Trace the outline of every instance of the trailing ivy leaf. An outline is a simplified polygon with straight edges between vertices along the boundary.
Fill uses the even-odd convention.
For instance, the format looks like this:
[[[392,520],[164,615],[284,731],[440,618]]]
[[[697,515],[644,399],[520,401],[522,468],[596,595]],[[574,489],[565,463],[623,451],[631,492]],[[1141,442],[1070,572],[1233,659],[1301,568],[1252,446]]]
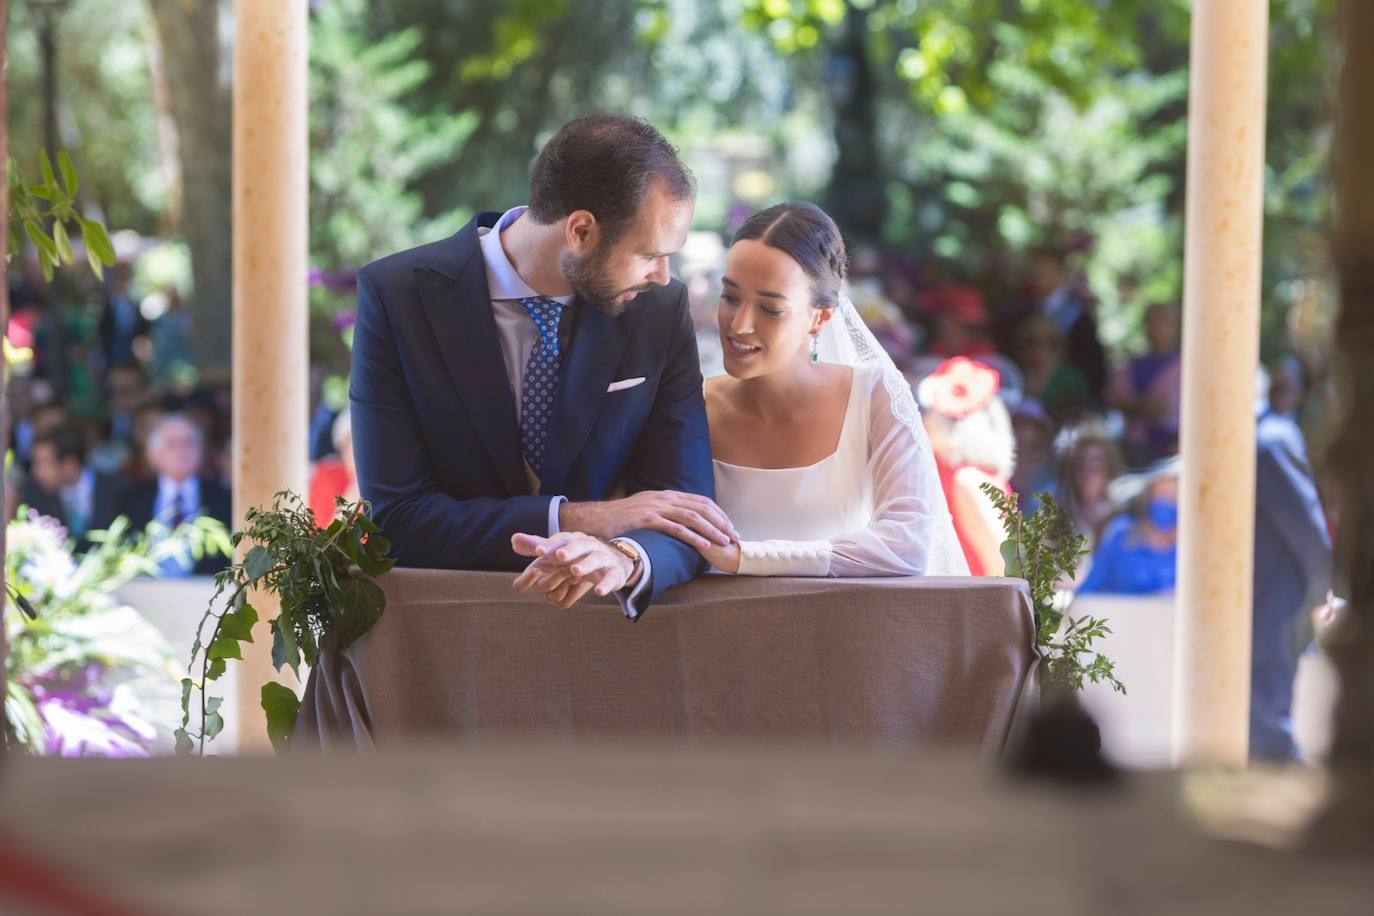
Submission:
[[[341,649],[345,649],[371,628],[380,617],[385,605],[385,595],[377,585],[368,580],[349,577],[340,582],[341,614],[338,627],[338,633]]]
[[[312,629],[306,628],[298,634],[298,642],[304,663],[312,667],[316,665],[319,653],[319,647]]]
[[[190,677],[181,679],[181,703],[183,711],[182,726],[183,730],[189,723],[190,698],[193,687],[193,682]]]
[[[218,680],[226,671],[226,662],[222,657],[211,660],[206,670],[206,681]]]
[[[211,696],[206,698],[206,710],[207,714],[216,713],[221,708],[223,701],[222,697]]]
[[[174,730],[175,744],[175,751],[177,755],[183,756],[188,755],[194,752],[195,746],[194,742],[189,735],[186,729],[183,727]]]
[[[284,666],[289,665],[299,680],[299,667],[301,659],[300,649],[296,641],[293,629],[283,617],[279,616],[272,622],[273,634],[272,660],[275,668],[280,671]]]
[[[224,721],[221,715],[218,712],[212,713],[207,712],[204,729],[204,737],[208,740],[212,739],[218,735],[223,731]]]
[[[258,615],[255,609],[245,602],[239,609],[225,614],[221,619],[219,627],[219,639],[227,638],[247,642],[253,642],[252,629],[258,620]]]
[[[242,659],[239,641],[231,637],[220,637],[215,639],[207,649],[207,658],[212,660],[219,659]]]
[[[280,753],[289,748],[299,710],[300,701],[294,691],[276,682],[268,682],[261,688],[261,705],[266,715],[268,736],[274,748]]]
[[[1004,575],[1008,577],[1020,577],[1022,572],[1020,556],[1017,542],[1014,538],[1009,538],[1000,545],[1000,551],[1004,564]]]
[[[380,535],[370,535],[364,548],[360,553],[357,562],[361,570],[370,577],[378,577],[389,571],[394,565],[395,561],[385,556],[390,549],[390,542]]]
[[[260,544],[250,549],[245,557],[243,565],[246,574],[249,580],[255,582],[270,572],[275,564],[271,552],[265,547]]]

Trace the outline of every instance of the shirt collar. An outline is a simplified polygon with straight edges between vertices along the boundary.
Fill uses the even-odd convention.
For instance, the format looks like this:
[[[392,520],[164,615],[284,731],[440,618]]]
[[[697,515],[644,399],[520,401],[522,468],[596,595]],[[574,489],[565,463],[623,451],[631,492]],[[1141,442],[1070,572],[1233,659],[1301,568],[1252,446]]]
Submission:
[[[62,488],[60,496],[65,500],[70,500],[74,498],[83,499],[94,490],[94,472],[93,468],[86,467],[77,481],[68,487]]]
[[[501,232],[527,211],[527,206],[521,205],[506,211],[497,221],[493,228],[480,232],[480,243],[485,264],[490,298],[494,301],[527,299],[541,295],[523,280],[510,262],[500,239]],[[564,305],[568,304],[573,296],[549,297]]]
[[[179,484],[165,476],[158,476],[158,497],[159,505],[164,507],[172,505],[179,493],[185,493],[191,505],[183,508],[193,508],[199,503],[199,480],[194,476]]]

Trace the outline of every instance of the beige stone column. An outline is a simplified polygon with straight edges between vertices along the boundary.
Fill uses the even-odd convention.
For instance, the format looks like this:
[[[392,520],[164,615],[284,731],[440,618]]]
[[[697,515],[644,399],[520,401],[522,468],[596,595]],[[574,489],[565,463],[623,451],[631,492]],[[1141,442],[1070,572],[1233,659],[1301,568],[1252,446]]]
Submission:
[[[275,0],[236,0],[233,109],[233,373],[234,515],[240,524],[247,507],[269,504],[276,492],[289,488],[304,496],[307,470],[308,374],[307,303],[307,3]],[[259,694],[262,683],[274,675],[270,660],[271,635],[261,621],[238,669],[237,721],[226,725],[235,728],[241,751],[269,751]],[[257,595],[254,601],[263,620],[276,617],[277,609]]]
[[[1180,527],[1174,748],[1178,763],[1241,765],[1247,760],[1255,481],[1254,376],[1257,368],[1262,227],[1268,0],[1198,0],[1193,4],[1188,141],[1181,448]]]

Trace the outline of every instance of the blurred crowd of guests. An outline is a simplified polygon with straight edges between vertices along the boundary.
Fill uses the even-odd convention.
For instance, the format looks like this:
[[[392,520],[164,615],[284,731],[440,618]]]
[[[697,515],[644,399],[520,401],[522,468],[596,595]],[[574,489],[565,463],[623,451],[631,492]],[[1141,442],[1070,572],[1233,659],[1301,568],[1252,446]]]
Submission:
[[[132,287],[131,263],[122,259],[99,284],[90,276],[68,270],[48,284],[28,262],[11,279],[7,351],[11,364],[8,405],[10,428],[5,479],[8,512],[33,512],[60,520],[79,551],[89,547],[91,533],[106,530],[117,517],[125,517],[139,531],[158,521],[157,537],[199,517],[212,517],[228,527],[232,521],[229,481],[230,390],[227,378],[195,377],[189,369],[189,320],[174,290],[161,292],[150,300]],[[188,553],[163,560],[163,576],[209,575],[225,566],[226,558],[208,555],[198,560]]]

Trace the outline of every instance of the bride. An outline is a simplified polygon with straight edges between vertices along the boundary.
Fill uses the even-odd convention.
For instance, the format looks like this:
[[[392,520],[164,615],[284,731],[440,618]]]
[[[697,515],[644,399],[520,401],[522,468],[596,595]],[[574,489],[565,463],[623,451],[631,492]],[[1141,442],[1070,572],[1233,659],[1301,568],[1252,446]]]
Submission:
[[[697,548],[716,570],[741,575],[853,577],[857,576],[969,575],[940,485],[931,447],[910,388],[843,293],[847,259],[840,232],[825,211],[808,203],[783,203],[755,214],[737,231],[728,253],[718,317],[726,374],[707,380],[705,394],[718,503],[739,534],[739,540]]]

